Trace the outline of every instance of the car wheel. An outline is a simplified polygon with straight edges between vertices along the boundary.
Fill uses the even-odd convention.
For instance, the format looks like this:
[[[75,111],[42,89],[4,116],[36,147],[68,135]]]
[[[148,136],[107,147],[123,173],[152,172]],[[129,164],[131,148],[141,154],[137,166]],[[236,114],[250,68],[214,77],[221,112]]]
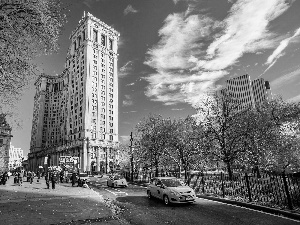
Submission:
[[[109,187],[109,182],[107,182],[107,186]]]
[[[115,188],[115,184],[113,183],[112,182],[112,187]]]
[[[148,198],[151,199],[152,197],[151,192],[149,190],[147,193]]]
[[[164,200],[164,204],[167,205],[171,204],[170,203],[169,199],[167,195],[164,195],[163,200]]]

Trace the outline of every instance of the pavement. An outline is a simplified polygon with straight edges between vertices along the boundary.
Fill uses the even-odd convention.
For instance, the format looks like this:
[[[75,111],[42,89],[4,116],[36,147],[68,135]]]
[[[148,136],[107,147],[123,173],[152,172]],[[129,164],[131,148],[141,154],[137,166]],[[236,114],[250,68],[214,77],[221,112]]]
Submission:
[[[114,212],[109,206],[109,202],[98,193],[92,189],[79,187],[72,187],[71,183],[66,183],[56,184],[56,189],[51,189],[51,184],[49,189],[46,188],[46,183],[44,178],[41,178],[38,183],[36,177],[31,185],[29,182],[23,182],[22,186],[13,183],[13,177],[11,177],[5,185],[0,185],[0,224],[11,225],[24,225],[28,224],[33,225],[41,225],[72,224],[124,224],[121,219],[118,218]]]

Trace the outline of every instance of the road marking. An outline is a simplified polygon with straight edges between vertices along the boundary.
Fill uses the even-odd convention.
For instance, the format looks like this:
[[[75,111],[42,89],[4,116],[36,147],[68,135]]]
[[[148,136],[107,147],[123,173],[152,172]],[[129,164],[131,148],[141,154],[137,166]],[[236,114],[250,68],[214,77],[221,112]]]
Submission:
[[[123,194],[128,195],[128,193],[119,191],[120,190],[114,189],[115,190],[118,192],[114,192],[110,190],[106,189],[103,189],[111,193],[116,196],[116,195],[121,194],[125,193]]]

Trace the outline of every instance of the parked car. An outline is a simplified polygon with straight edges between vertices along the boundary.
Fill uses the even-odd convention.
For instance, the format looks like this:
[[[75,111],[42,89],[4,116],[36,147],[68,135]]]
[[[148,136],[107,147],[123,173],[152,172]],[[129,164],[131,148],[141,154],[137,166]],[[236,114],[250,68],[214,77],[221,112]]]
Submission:
[[[128,185],[128,184],[125,178],[121,175],[112,175],[108,177],[107,182],[107,186],[116,187],[127,187]]]
[[[150,182],[147,187],[147,195],[150,200],[153,197],[160,199],[162,199],[167,206],[171,203],[191,203],[195,202],[196,196],[194,190],[188,186],[187,186],[179,179],[175,177],[154,177]]]

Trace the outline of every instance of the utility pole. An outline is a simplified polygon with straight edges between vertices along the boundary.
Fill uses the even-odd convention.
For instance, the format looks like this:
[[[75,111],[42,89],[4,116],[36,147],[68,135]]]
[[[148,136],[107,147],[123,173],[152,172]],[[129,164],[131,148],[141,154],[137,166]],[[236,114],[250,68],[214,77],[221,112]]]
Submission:
[[[130,138],[130,142],[131,156],[131,160],[130,158],[131,164],[131,180],[133,183],[133,135],[131,131]]]

